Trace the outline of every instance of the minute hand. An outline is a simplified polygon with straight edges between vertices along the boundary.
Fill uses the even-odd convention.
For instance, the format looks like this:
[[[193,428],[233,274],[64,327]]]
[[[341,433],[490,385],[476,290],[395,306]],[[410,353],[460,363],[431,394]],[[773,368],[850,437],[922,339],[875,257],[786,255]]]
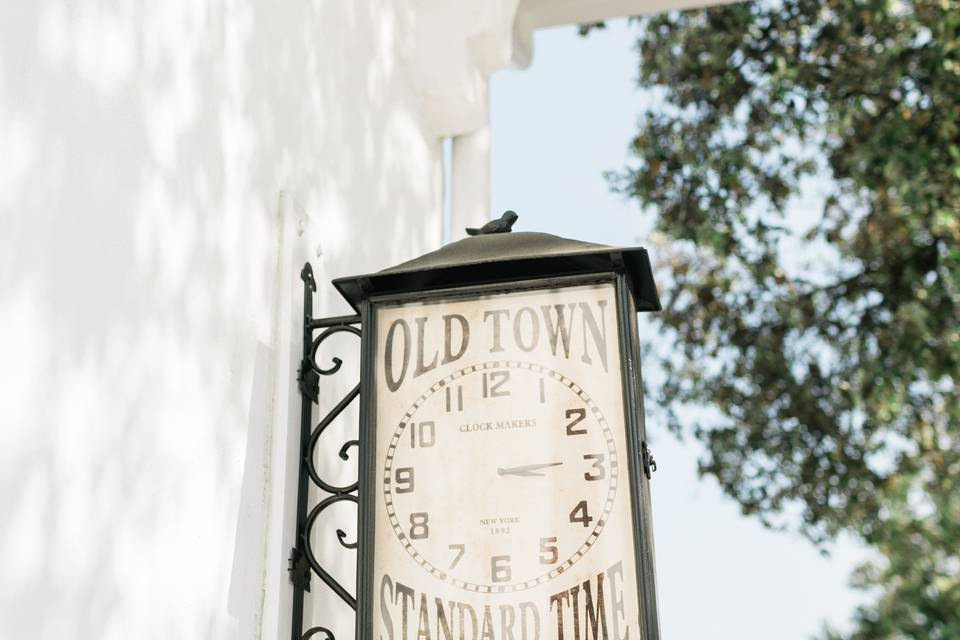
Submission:
[[[507,468],[498,468],[498,475],[536,476],[542,476],[545,474],[537,473],[537,470],[550,467],[561,465],[562,462],[533,464]]]

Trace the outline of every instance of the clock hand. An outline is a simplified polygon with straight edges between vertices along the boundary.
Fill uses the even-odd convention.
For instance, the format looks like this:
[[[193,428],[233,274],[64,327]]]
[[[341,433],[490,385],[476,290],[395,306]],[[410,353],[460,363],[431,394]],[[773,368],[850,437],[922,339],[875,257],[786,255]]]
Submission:
[[[513,475],[525,477],[538,476],[542,476],[545,474],[534,471],[524,470],[508,469],[498,468],[498,474],[502,476],[505,475]]]
[[[553,463],[533,464],[507,468],[498,468],[498,475],[514,475],[526,477],[533,476],[541,476],[545,474],[535,472],[538,471],[536,470],[561,465],[562,461]]]

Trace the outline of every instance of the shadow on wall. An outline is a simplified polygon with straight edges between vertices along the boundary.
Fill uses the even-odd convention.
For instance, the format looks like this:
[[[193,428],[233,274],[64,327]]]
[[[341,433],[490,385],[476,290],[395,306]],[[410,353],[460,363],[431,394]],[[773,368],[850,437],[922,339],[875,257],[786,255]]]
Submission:
[[[272,393],[262,369],[290,366],[290,345],[277,345],[274,299],[283,299],[298,283],[276,283],[281,220],[276,209],[280,189],[292,192],[308,216],[300,250],[312,254],[320,288],[318,316],[347,312],[325,284],[335,276],[380,268],[436,247],[440,228],[440,144],[423,131],[400,66],[410,47],[412,12],[368,1],[284,3],[180,0],[161,2],[0,3],[0,389],[0,500],[5,522],[0,532],[0,637],[9,638],[97,638],[258,638],[266,564],[286,560],[263,556],[270,477]],[[321,604],[317,615],[334,617],[338,637],[349,637],[353,621],[338,604]],[[351,582],[353,558],[343,555],[336,574]]]

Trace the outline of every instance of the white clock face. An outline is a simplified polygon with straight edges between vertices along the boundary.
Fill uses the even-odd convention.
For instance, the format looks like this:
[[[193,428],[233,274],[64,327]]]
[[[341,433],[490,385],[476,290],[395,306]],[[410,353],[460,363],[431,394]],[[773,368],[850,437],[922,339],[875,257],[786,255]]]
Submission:
[[[375,429],[373,601],[374,637],[389,640],[425,635],[441,637],[440,630],[451,624],[465,640],[483,637],[484,627],[515,628],[514,640],[565,636],[622,640],[639,621],[638,592],[615,288],[611,282],[541,290],[453,298],[423,303],[383,304],[376,307]]]
[[[501,592],[528,589],[556,577],[581,559],[601,534],[613,506],[618,482],[619,463],[613,435],[601,411],[581,385],[557,371],[526,361],[492,360],[461,368],[432,383],[403,415],[391,439],[382,473],[384,502],[393,530],[408,553],[431,575],[468,590]],[[468,469],[452,470],[447,464],[466,448],[476,460]],[[462,518],[466,506],[480,521]]]

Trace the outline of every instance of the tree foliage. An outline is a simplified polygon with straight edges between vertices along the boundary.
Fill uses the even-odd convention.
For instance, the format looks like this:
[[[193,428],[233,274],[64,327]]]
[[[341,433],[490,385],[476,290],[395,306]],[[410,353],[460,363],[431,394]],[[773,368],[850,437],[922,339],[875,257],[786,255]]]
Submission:
[[[818,542],[848,530],[879,549],[886,561],[859,574],[861,584],[881,587],[881,601],[859,612],[856,638],[960,638],[960,390],[956,387],[960,373],[960,3],[952,1],[784,0],[739,4],[639,19],[639,84],[657,96],[657,105],[641,116],[629,166],[613,178],[617,188],[657,211],[656,230],[670,248],[659,256],[668,277],[662,323],[674,344],[662,362],[667,376],[658,403],[670,407],[669,424],[679,432],[687,428],[707,446],[701,468],[748,512],[771,524],[799,511],[799,529]],[[791,199],[813,186],[825,191],[823,207],[804,229],[784,216]],[[682,407],[713,408],[698,425],[684,425]]]

